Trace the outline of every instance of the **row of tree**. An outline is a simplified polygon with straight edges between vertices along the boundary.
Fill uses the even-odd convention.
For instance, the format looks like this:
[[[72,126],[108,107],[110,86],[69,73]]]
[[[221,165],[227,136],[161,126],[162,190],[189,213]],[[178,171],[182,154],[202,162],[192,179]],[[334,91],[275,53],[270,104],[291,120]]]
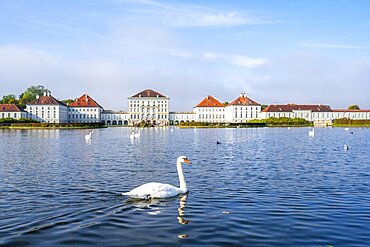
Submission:
[[[13,94],[3,95],[2,100],[1,98],[0,103],[5,104],[15,104],[19,106],[20,107],[24,108],[26,104],[34,100],[35,100],[37,95],[42,95],[46,90],[47,89],[43,86],[39,85],[35,86],[31,86],[27,88],[24,92],[19,95],[19,97]]]
[[[13,94],[3,95],[0,101],[0,104],[15,104],[21,108],[25,108],[27,103],[31,102],[31,101],[35,100],[38,95],[41,96],[47,90],[44,86],[40,85],[36,85],[38,86],[31,86],[27,88],[24,92],[19,95],[19,97]],[[73,99],[69,99],[65,100],[61,100],[66,103],[70,103],[73,102]]]

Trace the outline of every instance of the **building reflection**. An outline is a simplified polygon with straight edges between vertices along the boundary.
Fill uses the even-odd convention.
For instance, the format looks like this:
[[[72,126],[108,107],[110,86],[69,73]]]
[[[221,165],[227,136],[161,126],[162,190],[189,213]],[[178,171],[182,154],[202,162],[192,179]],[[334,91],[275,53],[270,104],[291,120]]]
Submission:
[[[190,220],[186,220],[184,217],[185,215],[185,211],[186,203],[188,196],[188,194],[183,194],[185,195],[180,195],[179,201],[180,203],[180,207],[178,209],[178,216],[177,218],[179,223],[185,225],[190,223]]]

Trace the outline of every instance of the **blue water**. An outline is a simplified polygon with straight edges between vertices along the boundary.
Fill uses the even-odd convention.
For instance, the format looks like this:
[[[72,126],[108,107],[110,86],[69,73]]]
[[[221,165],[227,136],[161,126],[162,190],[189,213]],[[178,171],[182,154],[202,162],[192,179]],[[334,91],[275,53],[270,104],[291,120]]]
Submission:
[[[143,129],[139,140],[130,141],[131,128],[109,128],[94,130],[92,143],[86,143],[84,139],[87,130],[0,130],[0,246],[7,246],[213,246],[370,246],[370,129],[365,129],[317,128],[313,139],[308,136],[308,128],[200,129],[195,133],[192,129],[159,130]],[[190,192],[174,198],[148,201],[130,199],[120,194],[146,182],[154,181],[178,185],[175,161],[179,155],[186,155],[194,164],[183,167]],[[349,146],[348,152],[343,149],[344,143]],[[223,143],[216,146],[216,140]]]

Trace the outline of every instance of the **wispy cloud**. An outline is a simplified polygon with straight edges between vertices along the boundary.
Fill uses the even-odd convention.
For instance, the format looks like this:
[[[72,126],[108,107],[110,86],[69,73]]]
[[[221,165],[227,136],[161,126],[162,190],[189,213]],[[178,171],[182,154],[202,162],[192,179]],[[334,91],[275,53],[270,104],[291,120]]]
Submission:
[[[367,46],[349,45],[339,44],[327,42],[303,42],[299,43],[299,46],[307,48],[318,48],[339,49],[365,49],[369,48]]]
[[[169,50],[165,52],[168,55],[185,58],[195,59],[204,61],[221,63],[234,65],[247,68],[254,68],[264,64],[268,61],[263,58],[253,58],[248,56],[237,54],[229,54],[210,52],[203,52],[197,53],[188,51],[174,50]]]
[[[268,24],[281,22],[270,16],[258,16],[244,10],[243,11],[235,10],[226,10],[214,8],[207,6],[191,4],[169,3],[164,3],[157,1],[125,1],[132,5],[130,11],[137,16],[157,21],[175,27],[210,27],[223,26],[225,27],[230,26],[251,25]]]

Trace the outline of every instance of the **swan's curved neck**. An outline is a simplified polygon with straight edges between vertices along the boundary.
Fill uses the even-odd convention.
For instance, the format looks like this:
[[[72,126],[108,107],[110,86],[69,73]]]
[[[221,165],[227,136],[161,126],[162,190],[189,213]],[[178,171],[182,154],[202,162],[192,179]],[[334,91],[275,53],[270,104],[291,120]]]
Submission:
[[[177,162],[177,167],[179,179],[180,185],[180,189],[182,193],[186,193],[188,191],[187,186],[184,175],[182,166],[181,162]]]

